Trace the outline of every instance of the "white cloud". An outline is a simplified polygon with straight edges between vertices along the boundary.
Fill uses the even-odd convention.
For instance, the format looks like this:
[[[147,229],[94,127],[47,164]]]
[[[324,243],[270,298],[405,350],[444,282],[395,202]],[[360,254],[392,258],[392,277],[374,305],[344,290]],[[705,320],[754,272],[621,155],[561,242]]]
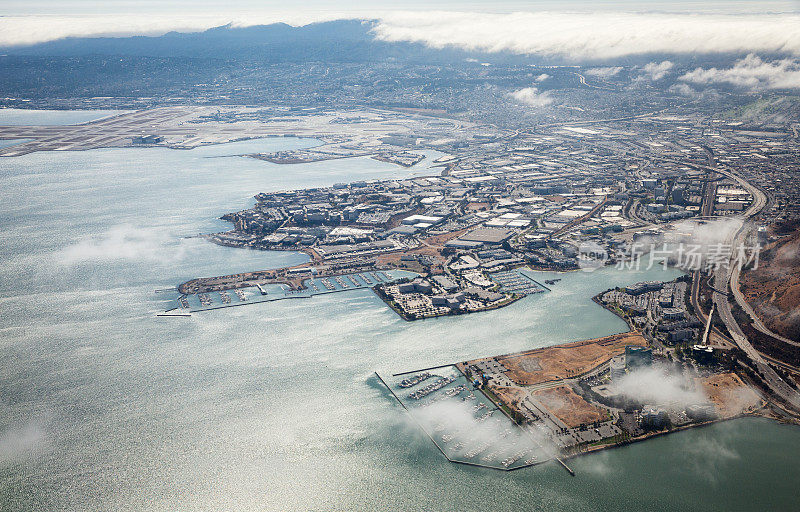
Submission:
[[[648,63],[642,68],[645,74],[649,76],[650,79],[654,81],[659,80],[665,77],[668,73],[675,65],[670,61],[666,60],[660,63],[652,62]]]
[[[538,107],[542,107],[550,104],[554,102],[554,100],[549,92],[542,92],[540,93],[536,87],[528,87],[507,94],[516,101],[523,104]]]
[[[704,435],[694,438],[688,439],[683,448],[693,472],[702,479],[712,483],[716,483],[717,477],[723,471],[724,467],[739,460],[741,456],[733,449],[734,443],[729,439],[721,439]],[[729,437],[723,434],[723,438]]]
[[[800,55],[800,15],[750,14],[727,15],[701,14],[622,13],[604,12],[591,13],[529,12],[498,14],[460,12],[418,13],[404,12],[385,15],[374,30],[378,38],[387,41],[406,41],[423,43],[436,48],[451,46],[478,51],[508,51],[521,54],[534,54],[563,57],[576,60],[613,58],[658,52],[669,53],[690,53],[782,51]]]
[[[669,91],[680,95],[690,97],[694,97],[698,95],[698,92],[688,85],[684,83],[677,83],[669,87]]]
[[[112,228],[102,234],[82,240],[59,251],[55,256],[59,265],[72,265],[80,263],[125,260],[150,261],[162,260],[176,255],[169,251],[165,251],[165,246],[170,243],[170,238],[164,233],[153,230],[137,228],[130,225],[121,225]]]
[[[670,372],[657,366],[640,368],[625,375],[619,381],[612,383],[612,388],[618,393],[633,399],[641,403],[671,408],[678,410],[693,404],[708,403],[708,398],[702,391],[695,389],[692,381],[680,374]]]
[[[552,77],[548,74],[544,73],[539,75],[538,75],[535,80],[537,82],[542,82]]]
[[[487,453],[513,445],[533,447],[531,439],[535,439],[537,447],[542,449],[547,456],[552,456],[556,454],[557,450],[552,441],[542,433],[531,430],[523,434],[521,430],[509,429],[510,424],[491,421],[479,422],[475,416],[473,408],[475,403],[469,403],[454,401],[441,401],[421,407],[412,407],[409,411],[420,424],[424,427],[426,431],[440,436],[444,433],[455,435],[458,440],[472,447],[491,442],[492,448],[486,449]],[[437,432],[437,425],[442,428],[441,433]]]
[[[782,59],[769,62],[763,60],[755,54],[749,54],[744,58],[737,60],[731,68],[725,69],[712,68],[706,69],[698,68],[681,76],[679,80],[704,85],[718,83],[723,83],[755,90],[791,88],[800,88],[800,61],[793,59]]]
[[[603,67],[593,68],[587,69],[584,73],[587,75],[596,77],[602,79],[606,79],[616,75],[623,69],[620,65],[615,67]]]
[[[536,12],[494,13],[434,11],[360,12],[297,11],[262,13],[248,16],[219,14],[201,15],[51,16],[0,16],[0,45],[32,44],[67,37],[141,35],[159,35],[171,31],[198,31],[231,23],[234,27],[283,22],[294,25],[339,19],[379,19],[373,33],[380,40],[416,42],[439,48],[449,46],[481,51],[557,56],[575,60],[613,58],[657,52],[677,53],[750,52],[782,51],[800,55],[800,14],[687,14],[603,12]]]

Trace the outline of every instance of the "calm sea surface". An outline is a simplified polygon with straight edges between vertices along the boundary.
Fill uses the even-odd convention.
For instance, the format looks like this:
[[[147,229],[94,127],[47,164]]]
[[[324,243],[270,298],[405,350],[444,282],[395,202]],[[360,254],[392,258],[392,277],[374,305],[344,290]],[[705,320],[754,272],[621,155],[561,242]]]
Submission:
[[[241,142],[186,151],[148,148],[39,153],[0,161],[0,510],[277,510],[492,510],[665,510],[797,510],[796,477],[800,472],[800,429],[758,419],[740,420],[680,433],[571,461],[575,478],[553,463],[509,473],[464,467],[446,462],[373,377],[373,372],[395,372],[620,332],[626,324],[590,301],[591,296],[604,289],[646,279],[672,279],[677,273],[659,271],[623,272],[612,269],[563,275],[550,293],[533,296],[494,312],[408,323],[401,320],[367,289],[195,314],[190,318],[158,318],[175,294],[153,292],[192,277],[290,265],[306,260],[303,254],[253,251],[220,247],[190,236],[229,228],[218,216],[250,206],[260,191],[330,185],[336,182],[423,175],[435,154],[410,170],[364,158],[285,166],[228,155],[312,146],[318,141],[280,138]]]

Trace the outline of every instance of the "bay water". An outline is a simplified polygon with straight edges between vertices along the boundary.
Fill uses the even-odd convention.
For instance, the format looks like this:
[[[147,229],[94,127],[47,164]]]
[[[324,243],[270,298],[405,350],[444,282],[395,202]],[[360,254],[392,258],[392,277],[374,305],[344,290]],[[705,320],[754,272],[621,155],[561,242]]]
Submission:
[[[497,311],[414,322],[403,322],[368,289],[198,313],[189,318],[156,317],[176,298],[174,292],[155,292],[194,277],[284,266],[306,261],[303,254],[218,247],[192,235],[230,229],[218,216],[251,206],[256,192],[428,174],[436,152],[410,170],[364,158],[294,165],[278,165],[233,155],[314,146],[313,139],[275,138],[182,150],[143,148],[38,153],[0,160],[0,510],[277,510],[573,510],[796,510],[795,476],[800,473],[800,429],[761,419],[743,419],[675,434],[569,461],[576,478],[554,463],[507,473],[449,464],[377,381],[373,372],[392,373],[621,332],[626,324],[590,301],[601,290],[649,279],[670,280],[679,274],[658,268],[626,272],[609,268],[590,273],[540,274],[537,279],[562,278],[548,293],[534,295]]]

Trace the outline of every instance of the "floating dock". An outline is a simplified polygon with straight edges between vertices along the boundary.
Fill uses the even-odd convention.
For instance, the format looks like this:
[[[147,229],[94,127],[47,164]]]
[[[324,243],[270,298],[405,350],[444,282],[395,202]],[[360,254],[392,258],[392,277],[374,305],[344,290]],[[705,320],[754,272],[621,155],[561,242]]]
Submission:
[[[445,365],[417,371],[395,374],[390,378],[385,378],[376,373],[377,377],[447,460],[451,462],[497,470],[510,471],[543,463],[554,458],[525,431],[517,425],[507,416],[485,395],[474,387],[454,365]],[[397,377],[413,374],[423,374],[421,379],[401,379]]]
[[[291,290],[284,284],[256,284],[252,286],[178,296],[176,306],[157,316],[190,316],[191,313],[287,299],[310,298],[317,295],[372,288],[375,284],[391,282],[417,274],[400,270],[382,270],[309,278],[303,281],[303,290]]]
[[[496,272],[489,274],[489,278],[494,282],[500,285],[502,291],[508,293],[513,293],[521,295],[529,295],[550,290],[522,271],[522,269],[511,270]]]

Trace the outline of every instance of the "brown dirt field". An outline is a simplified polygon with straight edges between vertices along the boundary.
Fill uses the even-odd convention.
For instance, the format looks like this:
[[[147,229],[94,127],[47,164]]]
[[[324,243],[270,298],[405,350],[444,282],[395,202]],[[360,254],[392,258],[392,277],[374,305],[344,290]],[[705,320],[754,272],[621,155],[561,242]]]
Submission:
[[[440,266],[447,260],[439,254],[441,252],[437,249],[425,246],[406,251],[383,254],[376,257],[375,262],[379,267],[388,266],[416,271],[421,271],[422,267],[417,262],[402,262],[400,257],[406,254],[413,254],[430,256],[434,258],[434,266]]]
[[[522,386],[567,378],[582,374],[608,361],[614,356],[622,354],[626,345],[648,346],[646,340],[637,332],[630,332],[596,339],[586,340],[497,357],[497,361],[503,364],[509,370],[505,374],[513,381]],[[480,360],[467,362],[470,364]]]
[[[443,244],[462,235],[471,229],[470,227],[459,230],[450,232],[432,236],[424,239],[425,244],[432,246],[443,246]]]
[[[377,265],[382,266],[389,264],[395,265],[399,265],[401,256],[401,255],[405,253],[392,253],[388,254],[383,254],[377,257],[376,257],[375,261]]]
[[[489,203],[472,202],[467,204],[464,208],[467,211],[477,211],[486,210],[490,207]]]
[[[576,427],[582,424],[605,420],[606,416],[606,411],[601,408],[587,402],[579,395],[574,392],[569,386],[559,386],[554,388],[538,390],[532,394],[553,414],[570,427]]]
[[[432,236],[424,239],[424,244],[416,248],[405,251],[400,251],[381,255],[376,257],[376,263],[380,266],[390,265],[399,268],[410,268],[409,266],[400,264],[400,259],[403,254],[414,254],[430,256],[437,259],[438,265],[442,265],[446,260],[441,254],[441,249],[445,243],[467,232],[470,228],[465,229]]]
[[[424,210],[420,208],[414,210],[405,212],[392,216],[387,223],[386,229],[392,229],[401,225],[402,220],[407,217],[412,215],[421,214]]]
[[[739,376],[732,373],[715,374],[707,378],[697,379],[697,383],[701,386],[717,409],[719,415],[723,418],[736,416],[746,412],[750,412],[760,407],[761,401],[756,392],[743,382]]]
[[[525,398],[526,394],[521,388],[517,388],[501,386],[489,385],[488,388],[493,393],[507,406],[512,409],[519,409],[512,406],[512,402],[518,402]]]
[[[422,246],[411,250],[407,253],[414,254],[425,255],[439,258],[443,261],[445,260],[441,255],[441,250],[437,247],[430,247]]]

